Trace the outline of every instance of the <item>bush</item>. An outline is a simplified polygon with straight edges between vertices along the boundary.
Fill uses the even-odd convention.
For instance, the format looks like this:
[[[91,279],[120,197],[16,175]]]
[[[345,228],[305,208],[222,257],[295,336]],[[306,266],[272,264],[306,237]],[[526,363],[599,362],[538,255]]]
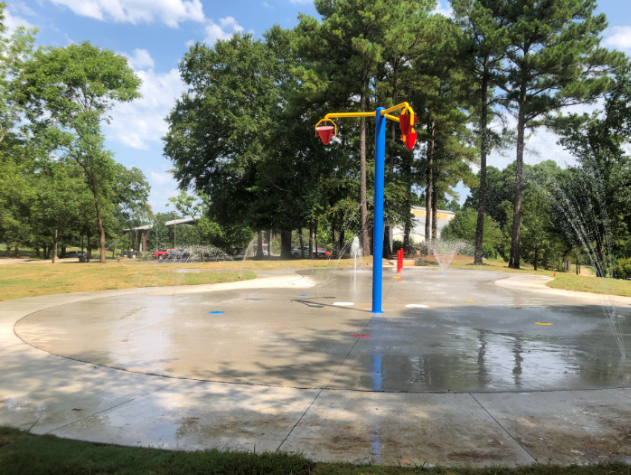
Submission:
[[[485,259],[497,259],[498,255],[498,253],[495,247],[489,244],[484,243],[482,246],[482,254]]]
[[[621,279],[631,279],[631,258],[626,259],[620,259],[617,264],[613,268],[613,277]]]
[[[395,239],[393,241],[393,252],[397,252],[399,250],[403,248],[403,242],[399,240]]]

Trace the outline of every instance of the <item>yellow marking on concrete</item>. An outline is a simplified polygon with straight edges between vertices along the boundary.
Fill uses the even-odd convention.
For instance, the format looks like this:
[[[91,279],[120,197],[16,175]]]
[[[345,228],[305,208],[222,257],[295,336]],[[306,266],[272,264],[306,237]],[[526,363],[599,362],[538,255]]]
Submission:
[[[467,302],[473,302],[473,300],[472,299],[468,299],[468,300],[465,301]]]
[[[553,325],[552,323],[542,322],[535,322],[535,324],[540,325],[548,326]]]
[[[401,279],[401,277],[399,276],[395,276],[392,278],[397,279]]]

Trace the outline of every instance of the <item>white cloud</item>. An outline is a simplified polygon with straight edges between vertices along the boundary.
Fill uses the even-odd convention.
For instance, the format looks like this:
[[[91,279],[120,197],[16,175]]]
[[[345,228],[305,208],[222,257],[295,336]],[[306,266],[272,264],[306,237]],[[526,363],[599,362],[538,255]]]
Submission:
[[[8,9],[5,9],[4,13],[5,15],[5,19],[4,23],[7,28],[7,32],[10,36],[19,26],[23,26],[27,28],[34,28],[34,25],[33,25],[25,19],[21,17],[12,15]]]
[[[631,26],[617,26],[609,29],[605,32],[606,37],[603,43],[606,46],[631,53]]]
[[[239,32],[243,30],[243,27],[239,25],[234,17],[226,17],[219,20],[219,25],[210,20],[209,21],[205,29],[206,36],[204,42],[213,47],[217,40],[226,40],[230,38],[234,32]]]
[[[131,67],[137,70],[154,68],[155,64],[149,53],[146,49],[135,49],[131,55],[124,54],[128,59],[128,61]]]
[[[151,23],[158,21],[172,27],[178,27],[179,22],[188,21],[204,22],[205,18],[200,0],[48,0],[58,6],[65,6],[78,15],[103,21],[112,21],[118,23]]]
[[[151,190],[148,202],[151,206],[154,212],[159,212],[172,211],[172,209],[164,207],[168,203],[168,198],[176,196],[179,192],[176,180],[170,172],[164,171],[161,173],[151,170],[149,174],[148,180],[151,186]]]
[[[265,1],[264,2],[263,0],[262,5],[265,7],[269,9],[273,9],[274,7]]]
[[[304,4],[302,5],[311,4],[312,2],[312,0],[290,0],[290,3],[295,4]]]
[[[451,6],[447,1],[443,2],[439,1],[436,8],[431,12],[436,14],[440,14],[447,17],[452,17],[453,15],[453,10]],[[447,7],[443,7],[443,3],[445,3]]]
[[[172,184],[175,182],[174,178],[172,174],[168,172],[162,173],[157,173],[151,170],[150,175],[150,180],[153,185],[157,185]]]
[[[11,2],[11,9],[20,13],[27,15],[33,16],[37,16],[37,14],[29,7],[23,2]]]
[[[104,125],[107,138],[132,148],[144,150],[150,149],[148,142],[160,142],[162,137],[166,134],[168,128],[165,119],[175,102],[185,88],[177,69],[173,69],[167,73],[157,73],[150,69],[148,70],[136,70],[137,74],[143,81],[140,91],[144,95],[141,99],[128,103],[117,104],[111,112],[112,119],[110,124]]]

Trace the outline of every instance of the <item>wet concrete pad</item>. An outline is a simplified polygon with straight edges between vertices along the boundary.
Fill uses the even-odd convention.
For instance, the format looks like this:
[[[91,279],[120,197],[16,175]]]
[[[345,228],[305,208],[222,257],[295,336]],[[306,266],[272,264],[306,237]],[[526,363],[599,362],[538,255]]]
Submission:
[[[263,452],[276,450],[306,410],[317,394],[316,390],[238,385],[181,380],[176,383],[156,392],[95,416],[84,419],[53,432],[57,436],[87,440],[94,442],[161,447],[171,449],[183,448],[189,450],[216,448]]]
[[[19,377],[3,378],[0,388],[0,425],[18,426],[24,428],[30,428],[33,433],[42,434],[78,420],[111,408],[170,384],[173,380],[162,378],[123,372],[112,369],[92,366],[65,360],[66,368],[53,371],[45,374],[35,373],[27,373]]]
[[[395,465],[434,464],[483,466],[491,464],[510,465],[533,463],[533,459],[498,425],[469,394],[435,394],[379,393],[324,390],[280,449],[289,452],[302,452],[308,457],[318,461],[365,462]]]
[[[631,461],[631,400],[615,390],[480,394],[473,395],[506,430],[541,463],[595,463],[612,460]]]

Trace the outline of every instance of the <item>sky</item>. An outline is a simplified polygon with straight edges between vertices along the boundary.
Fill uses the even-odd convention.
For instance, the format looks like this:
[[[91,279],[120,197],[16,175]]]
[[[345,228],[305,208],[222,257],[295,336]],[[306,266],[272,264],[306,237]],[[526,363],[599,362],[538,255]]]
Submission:
[[[184,89],[177,67],[179,62],[191,43],[198,41],[214,44],[217,39],[226,39],[236,31],[249,32],[258,38],[275,23],[286,28],[296,26],[300,13],[318,17],[311,0],[240,0],[222,1],[212,0],[5,0],[7,4],[6,23],[10,31],[20,25],[38,28],[37,45],[64,46],[73,42],[89,41],[93,44],[125,55],[143,83],[141,87],[142,99],[115,106],[111,113],[112,122],[104,127],[107,147],[114,152],[116,160],[128,167],[134,166],[142,170],[151,186],[150,204],[155,212],[165,212],[168,198],[178,193],[177,184],[169,172],[173,163],[163,156],[162,138],[167,132],[165,118]],[[598,11],[607,14],[609,26],[604,35],[604,45],[631,54],[631,0],[600,0]],[[573,160],[557,143],[554,135],[544,130],[528,137],[526,163],[532,163],[552,158],[562,165]],[[503,155],[495,153],[489,159],[489,164],[501,168],[514,160],[514,150]],[[447,0],[443,0],[436,11],[448,15],[450,11]],[[466,196],[467,189],[461,185],[457,188],[462,202]]]

